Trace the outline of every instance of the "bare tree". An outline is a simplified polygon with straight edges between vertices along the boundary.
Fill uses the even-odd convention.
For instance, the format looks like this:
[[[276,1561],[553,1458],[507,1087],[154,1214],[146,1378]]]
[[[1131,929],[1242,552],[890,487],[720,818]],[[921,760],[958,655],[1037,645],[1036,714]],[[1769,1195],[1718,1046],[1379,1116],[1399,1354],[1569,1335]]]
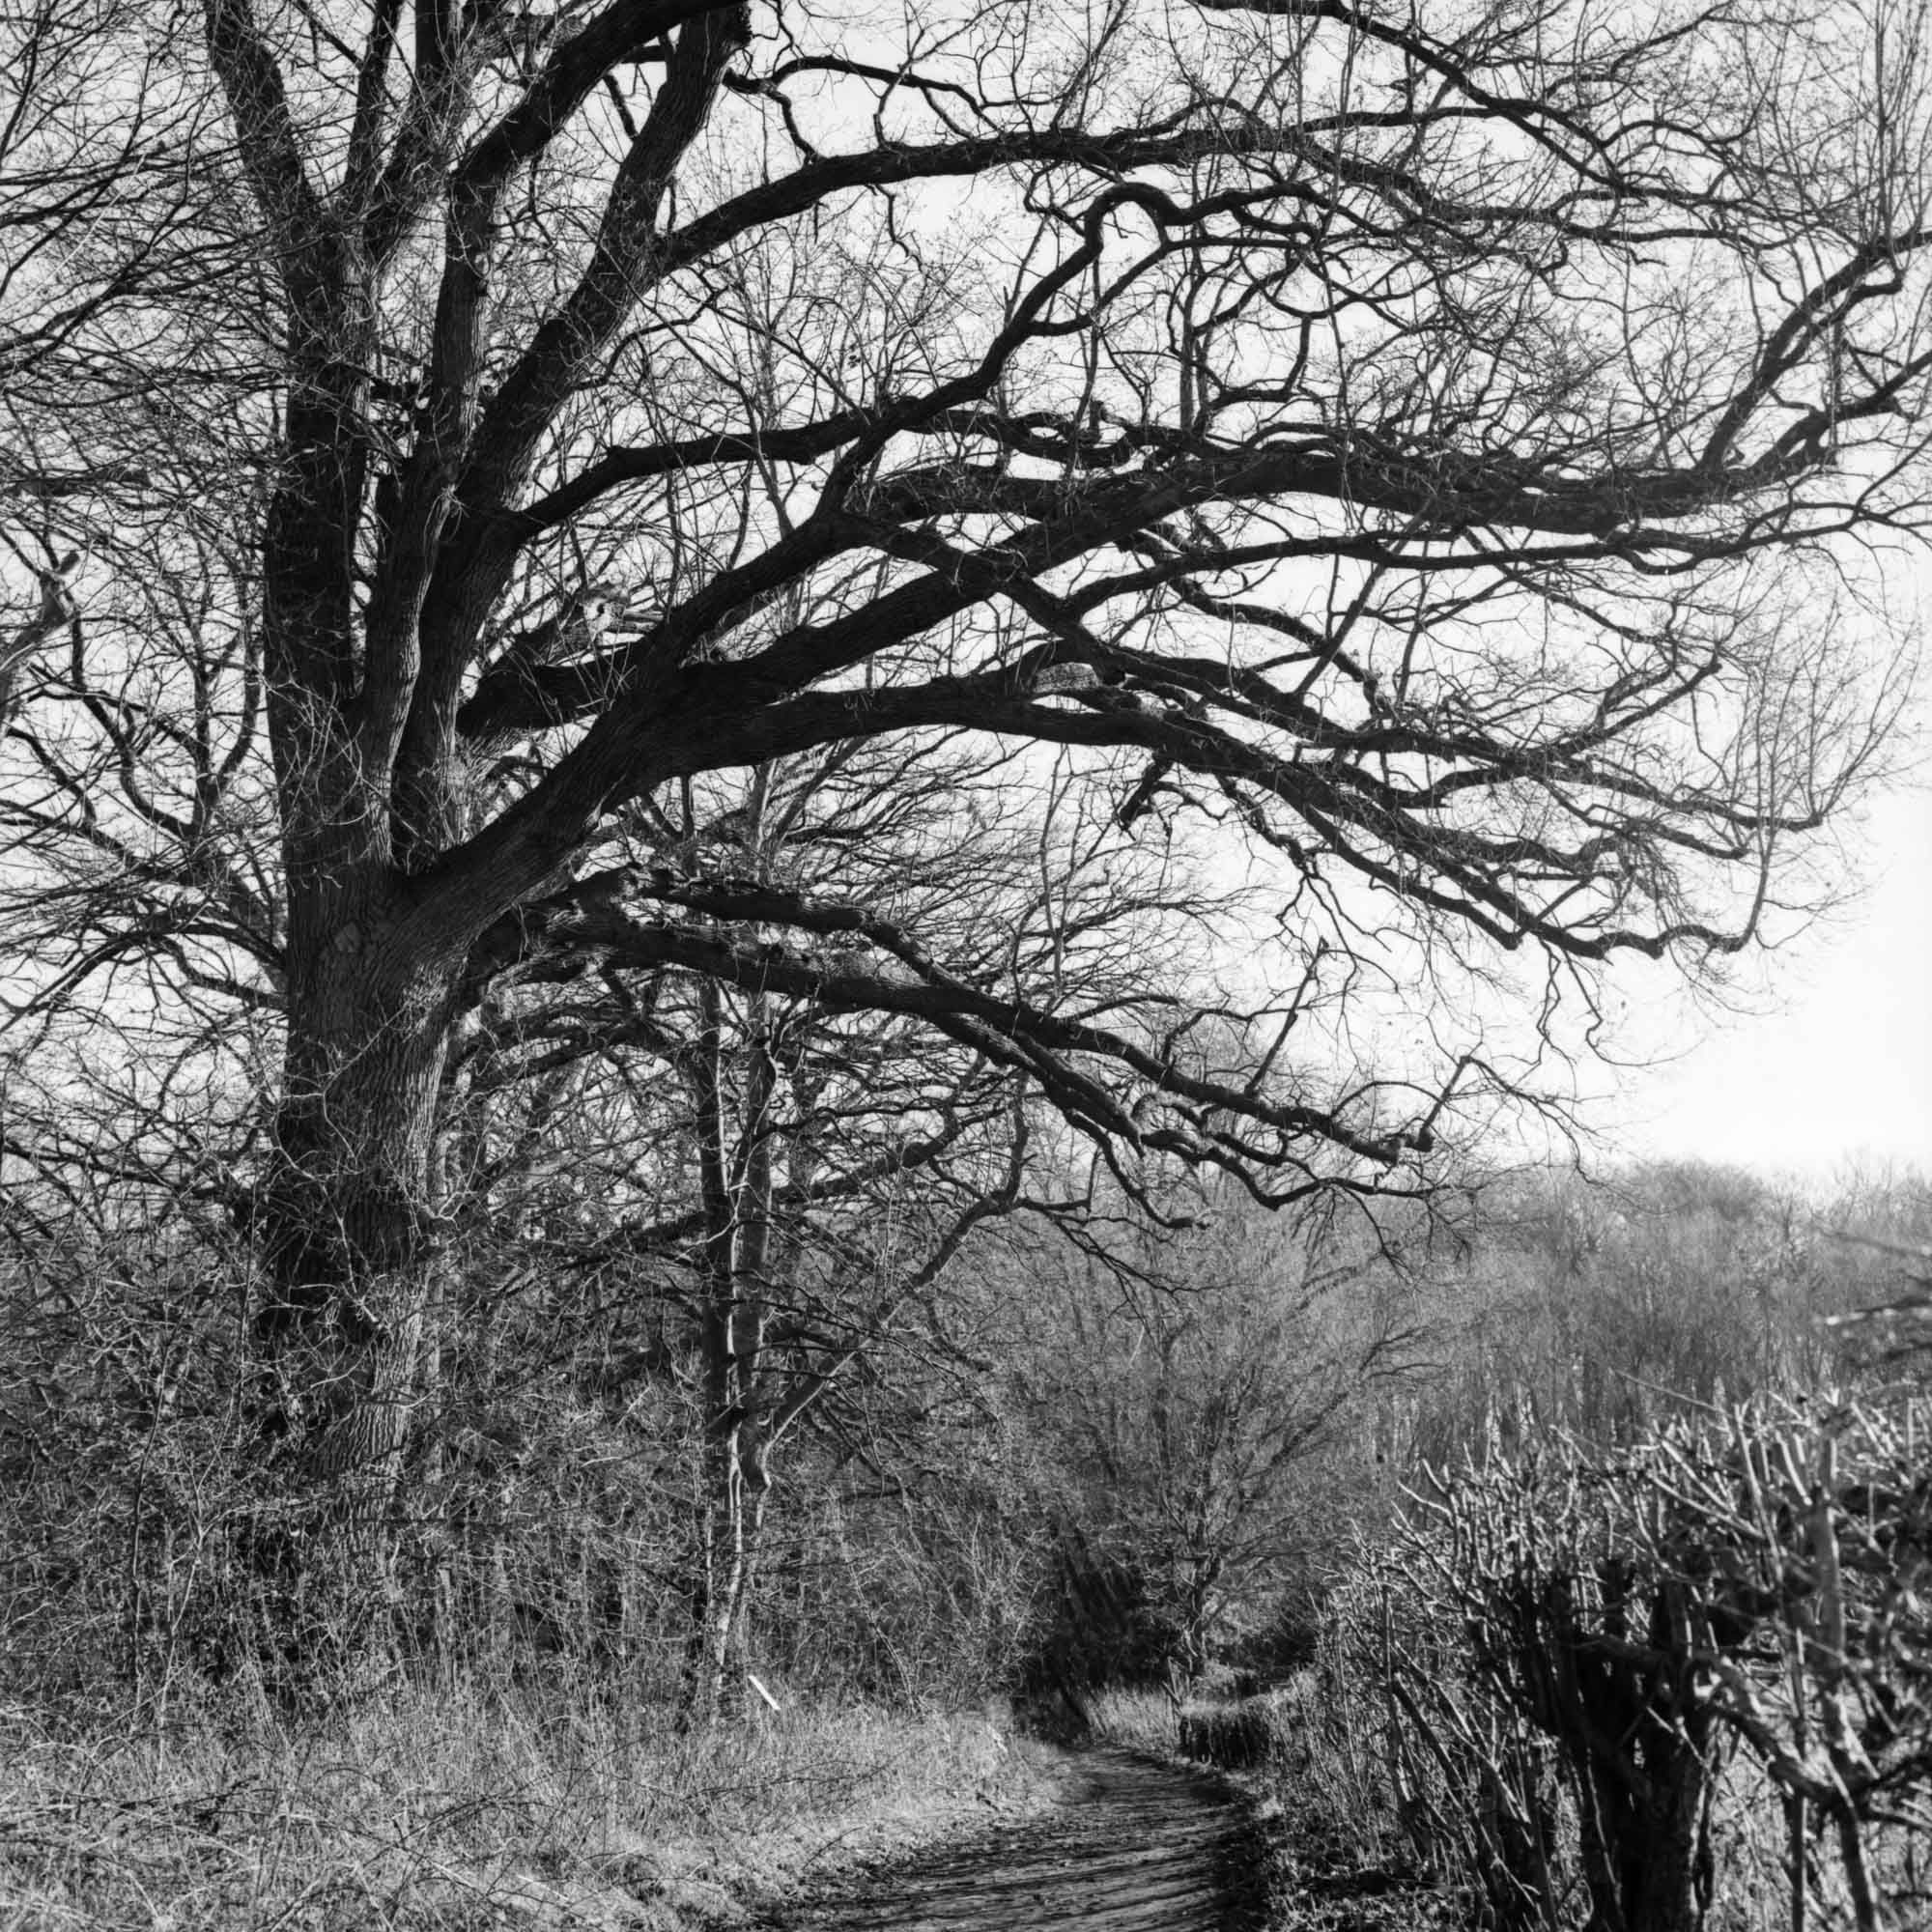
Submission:
[[[1083,1228],[1085,1255],[1065,1240],[1028,1259],[1039,1288],[1022,1302],[1014,1386],[1058,1482],[1045,1507],[1062,1523],[1062,1570],[1112,1576],[1118,1586],[1112,1620],[1087,1624],[1064,1610],[1043,1662],[1079,1684],[1121,1672],[1202,1674],[1280,1621],[1296,1585],[1336,1556],[1342,1513],[1319,1490],[1318,1461],[1346,1432],[1348,1412],[1377,1382],[1403,1377],[1414,1364],[1420,1332],[1388,1292],[1402,1271],[1393,1240],[1384,1247],[1359,1226],[1332,1227],[1320,1212],[1266,1221],[1250,1201],[1236,1198],[1211,1221],[1163,1236],[1122,1217],[1109,1229]]]
[[[564,955],[924,1025],[1035,1086],[1123,1168],[1147,1152],[1224,1165],[1277,1201],[1327,1186],[1413,1188],[1522,1076],[1469,1002],[1438,1003],[1414,1048],[1334,1059],[1297,1020],[1376,1010],[1376,980],[1470,983],[1526,949],[1547,962],[1548,1002],[1623,951],[1708,968],[1806,901],[1805,841],[1878,767],[1889,688],[1860,677],[1848,557],[1917,522],[1926,372],[1920,35],[1886,2],[1621,15],[1474,4],[1420,21],[1344,0],[840,12],[638,0],[557,6],[210,1],[198,12],[101,5],[7,14],[29,143],[1,153],[11,257],[0,340],[34,343],[1,490],[26,579],[0,779],[25,1013],[75,1003],[129,966],[268,1023],[280,1067],[225,1151],[271,1281],[258,1325],[285,1432],[310,1474],[382,1493],[398,1468],[449,1210],[436,1180],[455,1048],[488,1001]],[[1093,817],[1149,840],[1214,832],[1270,881],[1276,954],[1249,966],[1246,1036],[1197,1028],[1150,959],[1142,1000],[1074,1017],[929,943],[884,891],[835,902],[730,876],[665,832],[663,800],[683,781],[863,739],[890,742],[909,770],[951,732],[1061,754]]]
[[[639,1271],[666,1282],[682,1318],[665,1355],[685,1362],[703,1435],[699,1515],[686,1591],[691,1609],[685,1697],[692,1713],[713,1712],[735,1688],[775,1471],[790,1438],[823,1421],[838,1433],[842,1378],[900,1351],[972,1228],[1020,1205],[1028,1127],[1022,1085],[982,1053],[911,1018],[841,1012],[807,993],[734,987],[685,970],[634,970],[620,947],[590,977],[575,945],[548,956],[475,1036],[469,1087],[476,1097],[568,1073],[582,1081],[551,1160],[569,1164],[576,1197],[544,1247],[566,1269]],[[1088,903],[1088,932],[1069,931],[1065,895],[1046,907],[1028,862],[1052,834],[1031,803],[1003,801],[998,782],[1012,761],[927,750],[916,768],[862,743],[754,770],[742,782],[683,783],[658,836],[707,853],[731,886],[693,900],[694,914],[711,907],[718,945],[762,941],[761,901],[785,911],[886,888],[952,959],[1004,952],[1009,973],[1042,1006],[1055,997],[1042,955],[1056,947],[1086,1002],[1124,983],[1094,940],[1158,904],[1135,894]],[[534,1151],[520,1132],[491,1168],[526,1188]],[[968,797],[979,807],[970,825],[952,824]],[[832,955],[845,951],[836,926],[824,939]]]

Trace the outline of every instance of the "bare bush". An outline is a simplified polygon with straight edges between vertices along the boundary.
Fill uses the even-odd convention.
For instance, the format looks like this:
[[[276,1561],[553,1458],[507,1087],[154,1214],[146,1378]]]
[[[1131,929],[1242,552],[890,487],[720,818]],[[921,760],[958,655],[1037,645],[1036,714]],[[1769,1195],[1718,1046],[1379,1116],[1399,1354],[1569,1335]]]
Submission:
[[[1902,1922],[1932,1812],[1932,1631],[1921,1597],[1932,1557],[1932,1496],[1921,1451],[1932,1413],[1920,1399],[1756,1403],[1668,1425],[1614,1451],[1559,1435],[1440,1481],[1334,1607],[1351,1625],[1332,1660],[1358,1732],[1375,1739],[1393,1812],[1416,1858],[1468,1884],[1492,1925],[1586,1925],[1593,1932],[1674,1932],[1707,1923],[1758,1924],[1781,1893],[1791,1925],[1814,1912],[1869,1929]],[[1766,1815],[1784,1819],[1784,1869],[1767,1865]]]

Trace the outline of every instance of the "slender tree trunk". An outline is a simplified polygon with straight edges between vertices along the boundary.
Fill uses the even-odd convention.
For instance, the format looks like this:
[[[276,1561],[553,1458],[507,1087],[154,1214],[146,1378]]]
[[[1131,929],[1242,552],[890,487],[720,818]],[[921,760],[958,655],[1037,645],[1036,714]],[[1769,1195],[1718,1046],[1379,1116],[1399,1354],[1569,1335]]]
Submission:
[[[757,1009],[752,1016],[750,1064],[736,1133],[730,1130],[722,996],[714,985],[700,990],[700,1043],[687,1064],[697,1113],[697,1147],[706,1230],[704,1305],[701,1314],[705,1435],[683,1721],[698,1724],[735,1710],[742,1700],[748,1609],[768,1487],[762,1383],[765,1293],[774,1183],[769,1115],[776,1078]]]
[[[770,1421],[763,1370],[774,1205],[774,1144],[770,1117],[775,1086],[775,1067],[769,1052],[762,998],[753,998],[752,1067],[748,1082],[746,1136],[737,1196],[737,1224],[733,1257],[736,1288],[731,1310],[731,1369],[736,1420],[734,1498],[737,1555],[735,1585],[722,1635],[723,1662],[732,1684],[740,1686],[749,1662],[750,1607],[754,1594],[770,1482],[768,1462]]]
[[[695,1728],[732,1712],[738,1701],[730,1641],[737,1627],[746,1560],[746,1523],[735,1430],[706,1444],[697,1560],[698,1587],[694,1596],[692,1625],[688,1639],[688,1674],[681,1722]]]
[[[759,1591],[762,1549],[768,1494],[760,1458],[751,1457],[743,1464],[743,1560],[731,1628],[726,1634],[726,1661],[742,1674],[752,1668],[752,1612]]]

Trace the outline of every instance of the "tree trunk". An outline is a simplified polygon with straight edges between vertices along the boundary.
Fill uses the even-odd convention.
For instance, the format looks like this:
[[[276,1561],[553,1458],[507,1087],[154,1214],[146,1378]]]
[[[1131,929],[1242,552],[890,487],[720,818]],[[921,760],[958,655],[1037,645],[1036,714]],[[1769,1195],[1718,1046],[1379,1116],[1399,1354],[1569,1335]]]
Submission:
[[[1617,1567],[1604,1566],[1604,1635],[1621,1643],[1634,1615],[1644,1615],[1646,1637],[1661,1662],[1641,1665],[1590,1639],[1566,1598],[1558,1603],[1549,1628],[1555,1671],[1551,1704],[1538,1719],[1561,1738],[1578,1804],[1582,1861],[1591,1897],[1589,1932],[1699,1932],[1711,1892],[1707,1801],[1713,1719],[1694,1690],[1697,1670],[1678,1586],[1656,1584],[1647,1604]]]
[[[773,1169],[768,1116],[776,1078],[755,1009],[741,1119],[734,1133],[727,1128],[723,1001],[715,985],[700,989],[701,1038],[686,1064],[697,1113],[697,1149],[705,1220],[704,1298],[699,1326],[703,1364],[704,1447],[682,1722],[696,1725],[730,1713],[741,1703],[749,1597],[768,1491],[762,1383],[765,1291],[773,1198]]]
[[[270,1611],[269,1647],[306,1675],[379,1642],[397,1599],[393,1532],[412,1417],[423,1395],[424,1319],[435,1298],[442,1247],[430,1162],[449,1031],[449,979],[425,965],[420,944],[384,946],[372,894],[359,894],[367,923],[349,915],[354,898],[336,891],[329,930],[292,945],[284,1087],[274,1123],[274,1164],[256,1215],[265,1277],[255,1318],[257,1422],[272,1477],[250,1558]],[[315,924],[292,912],[292,929]]]

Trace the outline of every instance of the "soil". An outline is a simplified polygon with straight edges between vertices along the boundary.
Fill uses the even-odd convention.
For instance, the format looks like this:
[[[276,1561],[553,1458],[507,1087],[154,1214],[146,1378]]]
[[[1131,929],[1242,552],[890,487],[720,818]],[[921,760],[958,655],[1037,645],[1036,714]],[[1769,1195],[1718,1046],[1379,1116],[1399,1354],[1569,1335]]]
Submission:
[[[774,1932],[1048,1932],[1053,1927],[1079,1927],[1084,1932],[1250,1932],[1261,1925],[1252,1827],[1224,1785],[1208,1776],[1117,1752],[1092,1752],[1071,1761],[1065,1793],[1056,1809],[1024,1823],[990,1827],[907,1856],[841,1874],[766,1921]]]

